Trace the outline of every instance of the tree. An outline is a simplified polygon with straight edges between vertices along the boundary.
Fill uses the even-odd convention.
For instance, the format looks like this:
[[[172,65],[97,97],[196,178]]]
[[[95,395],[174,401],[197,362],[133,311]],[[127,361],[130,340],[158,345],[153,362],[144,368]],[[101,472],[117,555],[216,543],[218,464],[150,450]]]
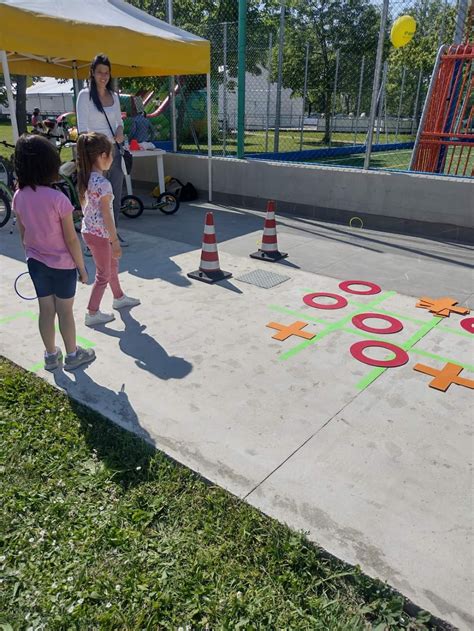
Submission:
[[[387,56],[389,67],[387,86],[387,97],[388,109],[393,112],[397,111],[400,95],[400,91],[403,69],[406,67],[404,97],[402,104],[402,116],[413,116],[419,74],[421,69],[422,81],[422,91],[426,91],[432,73],[437,52],[441,44],[448,44],[452,42],[456,17],[456,11],[455,7],[447,5],[445,0],[416,0],[409,13],[414,17],[417,23],[417,29],[413,40],[406,47],[395,49],[387,42]],[[394,21],[399,14],[393,14],[390,19]],[[421,107],[422,100],[420,98],[417,106]]]
[[[330,125],[336,69],[336,57],[338,49],[340,59],[337,91],[338,111],[350,111],[355,108],[359,81],[359,70],[362,56],[366,56],[367,60],[375,58],[380,18],[378,11],[368,0],[293,0],[287,22],[283,72],[283,84],[298,94],[302,94],[305,50],[306,42],[310,47],[308,82],[308,100],[310,108],[323,112],[325,117],[325,133],[322,142],[326,145],[330,140]],[[370,102],[371,81],[364,84],[364,99]],[[370,76],[370,63],[367,71],[365,77]]]
[[[16,114],[18,127],[20,135],[27,131],[26,93],[27,83],[27,77],[20,75],[12,75],[11,79],[16,101],[16,106],[15,110]],[[6,89],[3,76],[0,76],[0,105],[8,106],[7,92]]]
[[[24,75],[17,75],[13,78],[16,82],[16,115],[19,135],[27,132],[27,122],[26,99],[27,77]]]

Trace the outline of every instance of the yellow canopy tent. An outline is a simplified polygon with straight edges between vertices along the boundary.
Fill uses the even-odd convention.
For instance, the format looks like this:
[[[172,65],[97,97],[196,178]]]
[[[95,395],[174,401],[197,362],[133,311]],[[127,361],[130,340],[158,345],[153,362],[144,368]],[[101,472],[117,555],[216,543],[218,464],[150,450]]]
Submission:
[[[168,76],[192,74],[206,74],[208,91],[208,154],[210,158],[211,137],[210,94],[210,42],[147,14],[122,0],[0,0],[0,52],[14,134],[18,135],[10,77],[10,73],[80,79],[87,77],[91,60],[101,51],[111,58],[113,75],[120,77],[147,76]]]

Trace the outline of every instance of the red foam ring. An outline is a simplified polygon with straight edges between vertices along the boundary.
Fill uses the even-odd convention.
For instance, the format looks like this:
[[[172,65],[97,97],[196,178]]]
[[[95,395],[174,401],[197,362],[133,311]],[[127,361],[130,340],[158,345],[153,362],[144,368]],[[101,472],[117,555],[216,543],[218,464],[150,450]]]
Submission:
[[[206,262],[211,262],[218,261],[218,252],[210,252],[202,251],[201,254],[201,260],[208,261]]]
[[[204,233],[202,242],[208,244],[215,244],[216,242],[216,237],[215,233],[211,233],[213,234],[205,234]]]
[[[391,334],[399,332],[403,329],[403,324],[396,318],[386,315],[378,313],[364,313],[356,315],[352,318],[352,322],[355,327],[361,330],[372,333],[376,333]],[[383,320],[389,323],[391,326],[384,328],[378,328],[366,325],[364,321],[370,318],[375,318]]]
[[[371,366],[388,368],[391,367],[398,367],[404,365],[409,361],[409,357],[405,350],[404,350],[399,347],[389,343],[380,341],[367,340],[354,343],[350,348],[350,353],[354,358],[363,363]],[[394,353],[395,357],[389,360],[383,360],[368,358],[363,352],[365,349],[370,347],[377,347],[386,349]]]
[[[462,319],[460,323],[462,328],[468,332],[469,333],[474,334],[474,317],[468,317],[470,318],[466,318]]]
[[[212,212],[208,212],[206,215],[205,224],[208,225],[214,225],[213,214]]]
[[[358,280],[347,280],[339,283],[339,288],[344,291],[351,294],[362,295],[370,295],[377,294],[381,292],[380,286],[374,283],[368,281]],[[363,285],[369,287],[369,291],[363,291],[350,289],[350,286],[354,284]]]
[[[348,304],[347,300],[343,297],[336,294],[324,292],[317,292],[315,293],[308,294],[303,297],[303,302],[307,305],[314,308],[321,309],[326,309],[331,310],[344,308]],[[313,299],[317,297],[328,297],[336,300],[336,304],[331,304],[315,303]]]
[[[267,228],[276,228],[276,220],[274,219],[266,219],[265,222],[264,227]]]

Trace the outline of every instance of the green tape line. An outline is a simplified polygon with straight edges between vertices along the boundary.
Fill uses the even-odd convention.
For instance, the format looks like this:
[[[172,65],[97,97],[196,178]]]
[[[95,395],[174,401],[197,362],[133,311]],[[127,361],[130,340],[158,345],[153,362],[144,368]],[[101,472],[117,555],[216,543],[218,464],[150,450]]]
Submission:
[[[426,323],[426,320],[421,320],[407,316],[394,312],[382,309],[377,309],[380,313],[394,317],[398,319],[405,320],[421,326]],[[355,306],[364,307],[364,305],[359,303],[355,303],[350,302],[351,305]]]
[[[452,333],[456,335],[461,336],[468,338],[474,339],[473,335],[474,334],[463,331],[444,326],[440,326],[439,325],[438,330],[445,332]]]
[[[465,369],[474,372],[474,365],[447,358],[416,348],[412,348],[410,352],[418,355],[441,361],[445,363],[452,363],[461,366]]]
[[[413,334],[405,343],[400,345],[403,350],[408,351],[430,331],[443,319],[439,317],[434,317],[433,319],[423,325],[420,330]],[[388,368],[384,367],[376,367],[365,377],[356,384],[356,388],[359,390],[363,390],[376,380]]]
[[[276,305],[269,305],[269,309],[277,312],[282,313],[314,322],[321,324],[326,324],[328,321],[308,316],[307,314]]]
[[[334,331],[341,330],[347,322],[351,320],[356,315],[363,312],[369,308],[373,308],[374,307],[388,298],[396,294],[396,291],[386,292],[379,295],[377,297],[366,304],[362,308],[355,311],[334,323],[327,326],[327,328],[310,340],[307,340],[279,356],[279,360],[283,361],[292,357],[306,348],[316,343]]]
[[[8,323],[9,322],[15,320],[19,318],[26,317],[32,318],[32,317],[36,315],[32,312],[30,311],[24,311],[13,315],[4,317],[0,319],[0,324]]]
[[[13,321],[20,318],[28,318],[34,321],[38,321],[38,314],[28,310],[9,316],[0,319],[0,324],[9,323],[7,322]],[[77,335],[76,338],[78,344],[85,348],[92,348],[96,346],[96,343],[81,336]],[[44,365],[44,361],[40,361],[27,368],[31,372],[38,372]],[[59,327],[55,324],[55,331],[59,333]]]

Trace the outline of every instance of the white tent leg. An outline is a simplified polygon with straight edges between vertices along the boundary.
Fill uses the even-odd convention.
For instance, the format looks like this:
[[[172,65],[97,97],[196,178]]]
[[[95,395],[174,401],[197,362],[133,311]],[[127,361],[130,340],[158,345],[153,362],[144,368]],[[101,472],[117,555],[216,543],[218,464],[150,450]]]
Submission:
[[[0,53],[2,67],[7,94],[11,121],[12,127],[14,144],[18,139],[19,135],[18,131],[18,127],[16,115],[16,106],[13,94],[6,51],[2,50]]]
[[[209,72],[206,76],[207,102],[207,124],[208,146],[208,201],[212,202],[212,134],[212,123],[211,100],[211,80]]]
[[[170,95],[171,107],[171,136],[173,144],[173,152],[177,153],[177,137],[176,114],[176,104],[175,81],[175,76],[171,76],[170,81],[171,97]]]

